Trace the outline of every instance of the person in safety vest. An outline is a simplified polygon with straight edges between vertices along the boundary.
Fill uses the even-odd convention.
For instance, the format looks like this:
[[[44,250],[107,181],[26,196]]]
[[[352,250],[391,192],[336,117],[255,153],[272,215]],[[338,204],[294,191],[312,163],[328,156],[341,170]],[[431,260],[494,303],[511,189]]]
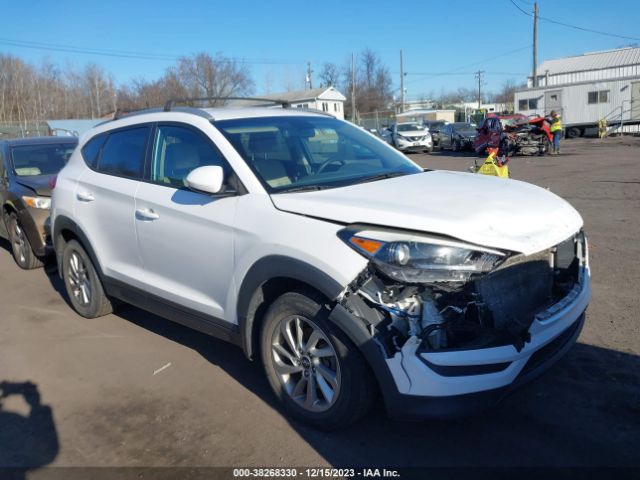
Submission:
[[[561,117],[553,109],[549,115],[546,119],[550,124],[549,130],[553,137],[553,149],[551,154],[560,154],[560,140],[562,133],[562,126]]]

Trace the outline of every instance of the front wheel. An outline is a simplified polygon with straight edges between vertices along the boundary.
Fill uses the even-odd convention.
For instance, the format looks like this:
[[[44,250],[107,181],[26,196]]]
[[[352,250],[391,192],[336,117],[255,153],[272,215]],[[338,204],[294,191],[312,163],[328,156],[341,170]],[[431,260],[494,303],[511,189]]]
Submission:
[[[13,258],[20,268],[27,270],[40,267],[44,264],[35,254],[23,228],[17,218],[16,213],[10,213],[8,219],[8,225],[7,225],[12,251]]]
[[[333,430],[347,427],[367,413],[374,396],[373,379],[365,360],[345,334],[330,323],[327,309],[316,295],[297,292],[290,292],[279,297],[266,312],[261,333],[261,356],[267,378],[275,394],[282,403],[287,412],[299,420],[318,429]]]

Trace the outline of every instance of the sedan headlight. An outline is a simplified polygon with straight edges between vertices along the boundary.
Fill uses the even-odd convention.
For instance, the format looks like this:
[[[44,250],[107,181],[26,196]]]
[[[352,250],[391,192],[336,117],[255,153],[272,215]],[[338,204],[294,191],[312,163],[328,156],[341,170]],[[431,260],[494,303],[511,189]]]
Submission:
[[[23,196],[22,198],[26,205],[33,208],[40,209],[50,209],[51,203],[51,197],[39,197]]]
[[[505,260],[507,256],[505,252],[445,239],[400,232],[356,229],[350,227],[340,231],[338,235],[347,244],[366,257],[385,275],[396,281],[407,283],[453,282],[467,282],[472,275],[485,273],[490,271]]]

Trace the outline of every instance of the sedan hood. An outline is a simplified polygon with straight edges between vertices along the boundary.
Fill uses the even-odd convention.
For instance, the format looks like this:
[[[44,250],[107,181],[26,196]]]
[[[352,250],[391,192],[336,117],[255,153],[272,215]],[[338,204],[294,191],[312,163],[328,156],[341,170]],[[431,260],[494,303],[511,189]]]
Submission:
[[[430,133],[423,129],[423,130],[406,131],[398,132],[397,132],[399,135],[412,137],[417,136],[424,136],[428,133]]]
[[[577,211],[563,199],[546,190],[528,183],[475,174],[445,171],[427,172],[321,191],[271,195],[275,206],[280,210],[348,224],[358,223],[439,234],[484,246],[531,254],[556,245],[578,231],[583,226],[583,220]]]
[[[35,176],[26,176],[16,177],[16,182],[19,184],[36,192],[37,195],[41,196],[50,197],[51,195],[51,191],[49,187],[49,182],[54,175],[37,175]]]

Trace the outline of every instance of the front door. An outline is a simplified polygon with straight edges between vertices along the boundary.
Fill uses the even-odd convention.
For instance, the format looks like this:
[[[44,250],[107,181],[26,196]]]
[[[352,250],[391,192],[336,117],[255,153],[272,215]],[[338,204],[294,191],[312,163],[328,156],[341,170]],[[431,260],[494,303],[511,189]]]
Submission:
[[[177,124],[161,124],[156,128],[149,181],[141,183],[136,195],[136,222],[139,250],[147,276],[145,290],[168,301],[217,319],[225,319],[226,301],[233,286],[233,226],[237,202],[237,196],[214,196],[189,190],[186,186],[185,177],[195,168],[206,165],[221,165],[228,176],[230,170],[221,154],[203,133],[189,126]]]
[[[636,120],[640,120],[640,82],[636,82],[631,84],[631,104],[630,119]]]
[[[556,111],[560,115],[562,115],[562,105],[561,90],[551,91],[545,93],[545,107],[544,112],[547,116],[552,110]]]

